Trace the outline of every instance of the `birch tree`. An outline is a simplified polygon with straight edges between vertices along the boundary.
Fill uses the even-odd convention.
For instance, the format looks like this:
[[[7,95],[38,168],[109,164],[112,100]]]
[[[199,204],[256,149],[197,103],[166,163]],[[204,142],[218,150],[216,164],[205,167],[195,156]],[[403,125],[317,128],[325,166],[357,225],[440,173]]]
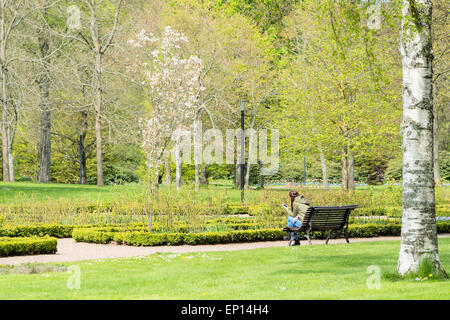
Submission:
[[[403,0],[402,19],[402,27],[400,45],[400,50],[402,58],[403,74],[403,189],[402,220],[401,244],[397,269],[399,274],[404,275],[408,273],[414,274],[418,272],[421,265],[426,264],[432,267],[434,273],[447,276],[441,265],[439,254],[435,215],[435,185],[433,173],[433,58],[433,48],[431,34],[433,5],[431,0]]]

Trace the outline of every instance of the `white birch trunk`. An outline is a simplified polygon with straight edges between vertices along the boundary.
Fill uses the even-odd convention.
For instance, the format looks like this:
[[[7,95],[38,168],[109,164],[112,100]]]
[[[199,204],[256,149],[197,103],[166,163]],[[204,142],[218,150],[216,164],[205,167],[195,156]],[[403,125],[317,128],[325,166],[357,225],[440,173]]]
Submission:
[[[400,49],[402,57],[403,75],[403,188],[402,220],[401,243],[397,270],[402,276],[409,272],[413,274],[418,272],[420,264],[425,259],[429,260],[437,272],[441,271],[445,274],[441,266],[439,257],[435,216],[435,196],[433,170],[433,123],[432,62],[433,58],[431,36],[432,0],[420,0],[412,1],[404,0],[402,13],[403,19]]]
[[[322,173],[323,186],[325,190],[329,190],[329,184],[328,180],[327,167],[323,151],[321,147],[319,147],[320,159],[321,163]]]

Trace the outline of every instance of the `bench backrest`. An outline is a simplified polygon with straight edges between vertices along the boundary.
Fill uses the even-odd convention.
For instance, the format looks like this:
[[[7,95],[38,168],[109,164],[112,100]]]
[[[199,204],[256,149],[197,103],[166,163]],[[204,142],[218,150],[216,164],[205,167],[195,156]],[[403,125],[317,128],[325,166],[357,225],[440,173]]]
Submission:
[[[357,208],[357,205],[347,205],[345,206],[320,206],[310,207],[307,211],[303,220],[302,228],[308,228],[311,223],[311,231],[338,230],[344,227],[348,223],[348,219],[351,211]]]

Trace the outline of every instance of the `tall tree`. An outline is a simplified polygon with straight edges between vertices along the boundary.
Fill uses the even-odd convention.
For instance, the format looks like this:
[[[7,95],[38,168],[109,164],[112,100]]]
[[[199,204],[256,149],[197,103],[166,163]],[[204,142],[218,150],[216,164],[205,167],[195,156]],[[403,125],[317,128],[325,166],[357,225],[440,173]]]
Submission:
[[[93,54],[94,78],[94,82],[93,86],[95,91],[93,104],[95,108],[96,155],[97,163],[97,186],[104,186],[103,169],[103,153],[102,130],[102,114],[103,94],[104,88],[102,83],[103,69],[103,58],[112,45],[114,37],[118,29],[118,22],[123,0],[106,1],[88,0],[84,0],[89,10],[89,21],[90,25],[89,32],[90,39],[89,40],[80,32],[81,37]],[[102,25],[99,15],[101,11],[109,16],[111,9],[113,13],[113,17],[112,27],[108,29],[106,27],[111,21],[107,19]]]
[[[7,182],[15,180],[14,175],[14,168],[12,152],[12,148],[14,133],[12,130],[12,123],[17,120],[16,104],[11,99],[9,92],[9,81],[11,81],[9,69],[10,65],[17,57],[10,57],[8,54],[8,46],[10,45],[12,34],[24,20],[26,16],[30,13],[28,6],[23,0],[14,1],[4,0],[0,0],[0,65],[1,87],[1,93],[2,115],[1,119],[2,127],[2,139],[3,181]],[[13,110],[12,119],[10,119],[11,109]]]
[[[401,275],[418,273],[421,264],[425,263],[431,265],[434,273],[446,275],[441,265],[438,248],[435,214],[435,185],[433,171],[433,57],[431,33],[433,0],[403,0],[402,19],[402,28],[400,48],[403,68],[403,192],[401,244],[397,269]]]
[[[40,123],[40,167],[38,181],[44,183],[48,183],[50,179],[51,147],[51,121],[50,98],[50,91],[51,81],[50,77],[51,53],[51,42],[48,21],[49,14],[48,11],[48,1],[44,1],[43,5],[39,11],[40,20],[36,31],[39,45],[38,58],[40,69],[40,76],[37,80],[40,93],[40,108],[41,112]]]

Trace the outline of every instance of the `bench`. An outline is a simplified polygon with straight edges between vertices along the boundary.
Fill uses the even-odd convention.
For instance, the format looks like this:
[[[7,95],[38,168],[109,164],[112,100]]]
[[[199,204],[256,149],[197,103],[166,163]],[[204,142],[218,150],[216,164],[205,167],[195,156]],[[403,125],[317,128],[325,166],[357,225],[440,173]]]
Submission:
[[[349,217],[351,212],[359,206],[357,205],[346,205],[344,206],[315,206],[309,207],[303,219],[302,226],[300,227],[286,227],[282,230],[287,232],[289,237],[289,232],[295,232],[300,237],[306,238],[311,246],[310,231],[323,231],[327,232],[327,238],[325,243],[327,244],[333,232],[339,234],[343,233],[347,243],[350,243],[347,234]],[[293,240],[290,236],[289,245],[290,247]]]

